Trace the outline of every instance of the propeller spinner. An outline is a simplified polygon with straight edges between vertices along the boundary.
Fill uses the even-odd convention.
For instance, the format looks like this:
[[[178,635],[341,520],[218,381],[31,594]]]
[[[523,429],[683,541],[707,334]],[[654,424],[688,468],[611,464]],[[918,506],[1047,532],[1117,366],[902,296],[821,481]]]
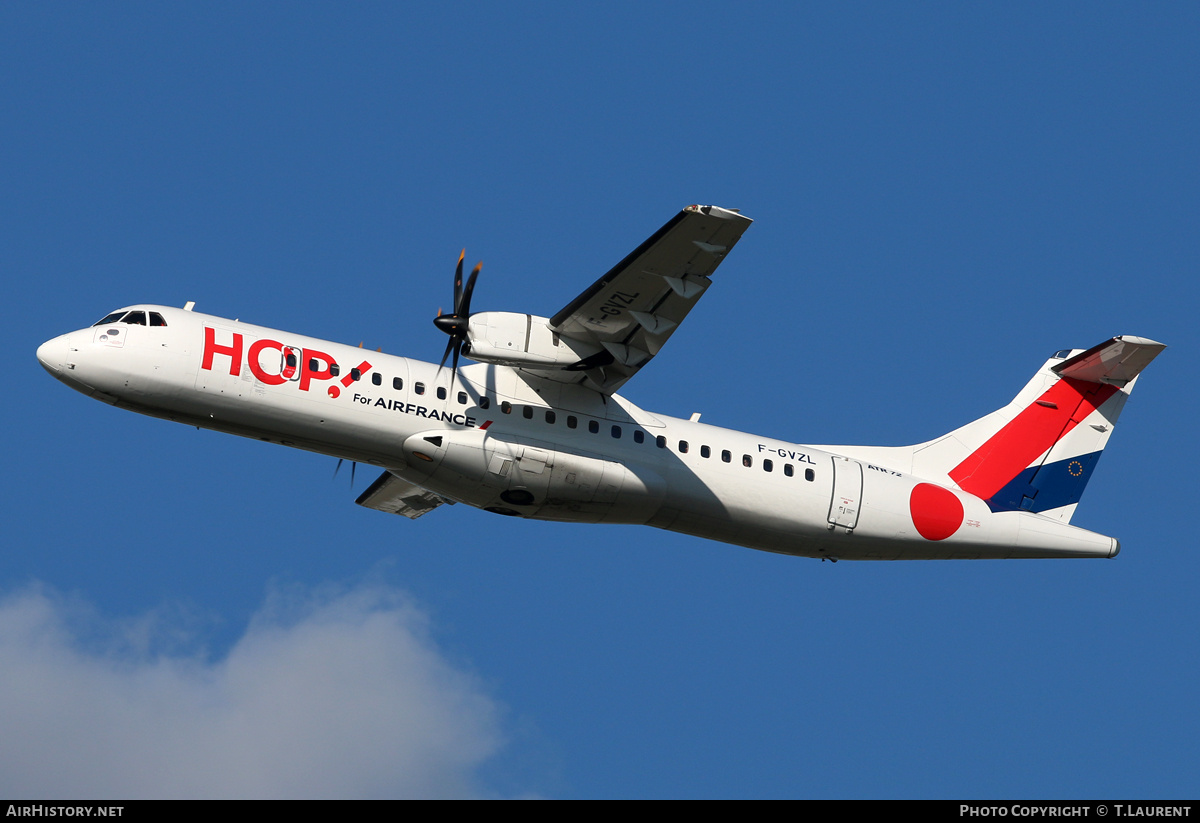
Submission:
[[[447,346],[439,365],[439,374],[449,356],[453,351],[451,384],[455,379],[459,357],[463,346],[467,339],[471,299],[474,287],[482,266],[481,262],[476,265],[468,278],[465,289],[463,285],[463,265],[465,254],[464,248],[457,263],[454,279],[454,295],[453,314],[443,315],[439,309],[438,315],[433,322],[437,327],[450,336]]]

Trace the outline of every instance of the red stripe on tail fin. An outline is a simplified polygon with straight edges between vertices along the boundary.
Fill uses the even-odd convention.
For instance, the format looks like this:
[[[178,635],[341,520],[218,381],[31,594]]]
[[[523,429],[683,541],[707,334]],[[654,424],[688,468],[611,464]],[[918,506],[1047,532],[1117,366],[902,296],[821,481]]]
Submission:
[[[985,500],[991,497],[1050,448],[1118,390],[1116,386],[1085,382],[1063,377],[952,470],[948,474],[962,489]]]

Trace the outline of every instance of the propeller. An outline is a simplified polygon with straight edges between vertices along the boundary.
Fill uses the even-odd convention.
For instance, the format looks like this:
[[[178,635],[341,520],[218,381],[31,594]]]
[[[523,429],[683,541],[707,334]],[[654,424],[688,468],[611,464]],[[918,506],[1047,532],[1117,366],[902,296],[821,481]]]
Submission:
[[[351,471],[350,480],[351,488],[353,488],[355,479],[356,468],[357,464],[356,461],[352,461],[351,466]],[[334,471],[333,477],[335,480],[345,459],[339,458]]]
[[[433,321],[438,328],[451,336],[439,365],[438,375],[449,357],[453,352],[451,384],[455,379],[459,357],[463,346],[467,341],[472,293],[482,266],[481,262],[476,265],[469,276],[464,289],[463,282],[463,265],[465,254],[465,248],[460,254],[454,277],[454,293],[453,314],[443,315],[439,309],[437,317]]]

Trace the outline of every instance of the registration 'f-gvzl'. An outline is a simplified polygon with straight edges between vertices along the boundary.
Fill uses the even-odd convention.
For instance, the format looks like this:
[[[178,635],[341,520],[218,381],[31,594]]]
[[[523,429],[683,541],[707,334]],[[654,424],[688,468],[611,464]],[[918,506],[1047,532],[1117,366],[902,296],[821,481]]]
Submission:
[[[464,280],[461,257],[455,274],[453,310],[434,321],[450,337],[441,364],[399,357],[175,308],[143,304],[118,310],[88,328],[55,338],[39,347],[37,358],[54,377],[87,395],[132,411],[375,465],[384,470],[357,503],[415,519],[446,503],[463,503],[502,515],[557,521],[641,524],[784,554],[835,559],[1113,557],[1120,550],[1118,540],[1070,525],[1071,517],[1141,370],[1165,347],[1145,338],[1119,335],[1087,350],[1063,350],[1051,357],[1007,406],[931,441],[908,447],[839,447],[804,445],[648,412],[616,393],[655,356],[711,285],[711,277],[752,221],[733,210],[690,205],[553,317],[470,310],[478,267]],[[459,368],[460,356],[477,362]]]

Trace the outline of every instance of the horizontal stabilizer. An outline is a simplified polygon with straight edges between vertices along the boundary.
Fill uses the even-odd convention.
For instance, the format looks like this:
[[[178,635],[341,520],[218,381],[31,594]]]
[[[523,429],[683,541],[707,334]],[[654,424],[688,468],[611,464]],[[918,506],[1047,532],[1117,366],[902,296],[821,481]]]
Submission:
[[[445,503],[454,503],[423,488],[395,476],[386,471],[355,501],[358,505],[414,519]]]
[[[1062,376],[1085,382],[1112,385],[1124,387],[1138,375],[1166,346],[1145,338],[1125,335],[1115,337],[1072,357],[1052,367],[1052,371]]]

